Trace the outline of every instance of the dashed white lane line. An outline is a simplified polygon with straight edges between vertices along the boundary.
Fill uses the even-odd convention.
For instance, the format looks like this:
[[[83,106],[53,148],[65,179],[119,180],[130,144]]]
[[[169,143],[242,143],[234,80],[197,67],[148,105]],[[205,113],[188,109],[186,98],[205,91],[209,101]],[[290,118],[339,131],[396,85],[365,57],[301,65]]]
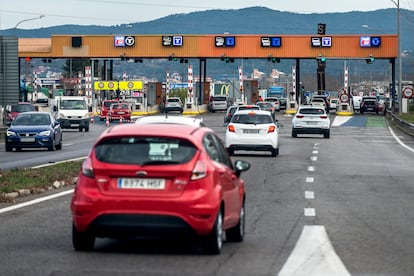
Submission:
[[[304,226],[301,235],[287,261],[278,274],[280,276],[322,276],[324,275],[347,276],[351,275],[337,255],[329,239],[324,226],[316,225],[311,226]]]
[[[308,169],[306,169],[310,172],[313,172],[314,171],[314,167],[312,166],[308,166]]]
[[[313,208],[304,208],[304,216],[307,217],[315,217],[316,215],[316,210]]]
[[[306,183],[313,183],[314,182],[314,178],[312,177],[306,177]]]
[[[312,191],[305,191],[305,198],[308,199],[314,199],[315,197],[314,192]]]
[[[311,159],[311,161],[316,162],[318,158],[316,157],[318,156],[313,156],[309,159]]]

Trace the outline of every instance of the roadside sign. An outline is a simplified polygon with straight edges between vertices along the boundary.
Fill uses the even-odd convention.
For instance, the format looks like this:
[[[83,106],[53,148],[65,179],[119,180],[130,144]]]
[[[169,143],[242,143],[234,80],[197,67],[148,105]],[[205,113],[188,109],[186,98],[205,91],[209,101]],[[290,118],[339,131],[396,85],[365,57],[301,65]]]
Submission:
[[[403,90],[403,94],[405,98],[412,98],[413,96],[413,89],[410,87],[405,87]]]

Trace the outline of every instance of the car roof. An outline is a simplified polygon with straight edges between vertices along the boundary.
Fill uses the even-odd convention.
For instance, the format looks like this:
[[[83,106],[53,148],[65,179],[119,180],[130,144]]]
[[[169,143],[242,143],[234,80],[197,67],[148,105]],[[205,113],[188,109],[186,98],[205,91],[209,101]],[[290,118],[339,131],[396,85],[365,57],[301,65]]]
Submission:
[[[201,138],[205,133],[210,132],[214,133],[214,131],[209,128],[205,127],[194,126],[179,124],[158,123],[156,124],[130,124],[114,125],[107,129],[101,134],[96,143],[98,143],[102,140],[108,138],[122,137],[129,136],[146,136],[167,137],[183,139],[187,139],[197,145]],[[159,131],[161,127],[163,131]]]
[[[135,123],[138,124],[180,124],[194,126],[205,126],[205,125],[202,118],[189,117],[185,116],[180,116],[156,115],[154,116],[143,116],[136,119]]]
[[[269,111],[263,110],[240,110],[236,112],[235,115],[238,114],[236,115],[245,114],[250,114],[254,113],[258,115],[267,115],[271,116],[271,113]]]

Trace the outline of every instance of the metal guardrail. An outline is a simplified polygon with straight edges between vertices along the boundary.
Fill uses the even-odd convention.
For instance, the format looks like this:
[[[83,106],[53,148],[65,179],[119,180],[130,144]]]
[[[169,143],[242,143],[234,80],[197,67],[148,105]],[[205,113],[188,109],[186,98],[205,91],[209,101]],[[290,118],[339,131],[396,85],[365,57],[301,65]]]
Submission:
[[[414,137],[414,124],[412,123],[407,122],[398,117],[397,115],[393,113],[388,111],[386,114],[386,117],[389,123],[408,134],[409,135]]]

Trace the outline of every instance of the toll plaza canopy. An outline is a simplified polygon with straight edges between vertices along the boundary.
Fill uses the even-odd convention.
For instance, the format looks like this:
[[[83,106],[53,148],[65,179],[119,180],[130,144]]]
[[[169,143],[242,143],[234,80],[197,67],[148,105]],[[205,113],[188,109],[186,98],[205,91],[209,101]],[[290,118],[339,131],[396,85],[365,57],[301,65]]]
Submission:
[[[396,59],[398,52],[398,35],[383,34],[379,35],[272,35],[256,34],[194,35],[158,35],[54,35],[49,38],[18,38],[18,58],[88,58],[92,59],[105,58],[248,58],[312,59],[323,57],[327,59],[366,59],[371,57],[377,59]]]

